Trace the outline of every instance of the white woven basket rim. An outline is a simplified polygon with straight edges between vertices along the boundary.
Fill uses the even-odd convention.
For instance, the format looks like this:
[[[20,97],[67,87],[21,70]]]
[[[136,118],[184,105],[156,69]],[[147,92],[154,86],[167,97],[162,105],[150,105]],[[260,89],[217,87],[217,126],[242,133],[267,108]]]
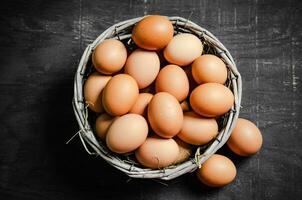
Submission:
[[[89,44],[85,50],[79,63],[74,80],[74,97],[72,102],[75,115],[80,128],[79,135],[84,147],[89,154],[95,154],[100,156],[111,165],[127,174],[128,176],[136,178],[156,178],[164,180],[169,180],[177,177],[183,174],[196,170],[200,165],[225,144],[228,139],[238,117],[241,103],[242,87],[242,83],[240,74],[237,69],[236,65],[230,53],[220,41],[212,34],[207,30],[189,20],[176,16],[174,17],[168,17],[179,32],[190,32],[196,35],[214,48],[219,56],[224,60],[229,70],[229,76],[230,88],[234,94],[235,102],[226,120],[225,127],[221,130],[216,138],[201,155],[197,154],[197,157],[184,162],[178,165],[156,170],[152,169],[144,168],[122,159],[120,157],[113,153],[95,137],[93,130],[87,120],[87,108],[84,101],[83,94],[83,86],[85,79],[85,72],[89,66],[87,64],[95,47],[105,39],[112,38],[116,38],[122,40],[131,39],[131,28],[139,21],[144,17],[140,17],[120,22],[110,27],[95,39],[93,43]],[[197,149],[199,151],[201,147]]]

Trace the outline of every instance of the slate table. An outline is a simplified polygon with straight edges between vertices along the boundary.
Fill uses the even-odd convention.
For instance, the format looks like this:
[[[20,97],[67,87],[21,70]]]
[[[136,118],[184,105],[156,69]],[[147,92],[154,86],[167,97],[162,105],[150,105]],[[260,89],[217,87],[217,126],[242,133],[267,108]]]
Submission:
[[[302,199],[302,193],[302,115],[302,92],[301,88],[302,68],[302,1],[261,0],[249,1],[212,1],[208,0],[198,1],[173,0],[163,1],[156,0],[132,1],[97,0],[23,1],[11,0],[1,3],[0,14],[0,200],[14,199],[50,200],[73,199],[174,199]],[[64,144],[78,129],[71,105],[73,93],[73,77],[78,63],[85,46],[90,43],[109,26],[117,22],[146,14],[159,14],[173,16],[177,15],[188,18],[209,30],[223,42],[233,55],[243,78],[243,94],[241,116],[254,121],[261,129],[265,143],[260,153],[250,158],[239,158],[224,148],[220,153],[227,154],[236,164],[238,171],[237,178],[232,184],[220,189],[207,188],[198,182],[194,173],[163,183],[153,180],[132,180],[100,159],[87,155],[77,138],[68,145]]]

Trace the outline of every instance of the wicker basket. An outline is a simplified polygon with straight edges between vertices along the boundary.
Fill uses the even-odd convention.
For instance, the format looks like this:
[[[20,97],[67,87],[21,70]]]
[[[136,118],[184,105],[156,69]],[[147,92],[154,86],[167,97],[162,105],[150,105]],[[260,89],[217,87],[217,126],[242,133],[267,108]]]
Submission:
[[[76,73],[74,83],[74,95],[73,104],[74,112],[80,128],[78,134],[86,150],[90,154],[95,154],[100,156],[111,165],[127,174],[128,176],[136,178],[156,178],[164,180],[169,180],[189,172],[196,170],[200,165],[225,144],[234,126],[234,123],[238,117],[240,108],[242,84],[240,75],[236,67],[234,60],[228,51],[220,41],[207,30],[188,20],[180,17],[168,17],[173,24],[175,30],[175,34],[185,32],[194,34],[199,37],[205,46],[204,51],[219,56],[226,64],[228,68],[228,80],[226,84],[232,91],[235,97],[235,102],[231,110],[219,119],[220,129],[219,133],[216,139],[207,146],[199,147],[196,150],[195,156],[180,164],[167,167],[163,169],[149,169],[141,166],[128,156],[124,156],[118,155],[110,151],[103,142],[99,141],[93,132],[92,124],[89,123],[89,113],[83,97],[83,85],[87,77],[92,70],[91,57],[93,51],[96,46],[105,39],[110,38],[116,38],[125,42],[130,45],[132,43],[131,36],[132,28],[142,17],[121,22],[112,26],[103,32],[93,43],[88,45],[83,54]]]

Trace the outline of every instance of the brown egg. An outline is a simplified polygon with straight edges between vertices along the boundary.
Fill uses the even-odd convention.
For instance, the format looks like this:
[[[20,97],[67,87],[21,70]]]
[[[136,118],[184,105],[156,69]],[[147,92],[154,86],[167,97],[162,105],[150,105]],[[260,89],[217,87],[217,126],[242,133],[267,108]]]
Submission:
[[[188,78],[189,82],[189,93],[190,93],[198,86],[200,85],[198,84],[197,84],[193,77],[191,68],[193,67],[190,66],[187,66],[183,67],[183,68]]]
[[[113,122],[109,128],[108,131],[106,138],[106,142],[109,149],[114,152],[119,153],[127,153],[132,151],[136,149],[144,143],[147,137],[148,133],[148,126],[147,122],[143,116],[135,114],[127,114],[120,117],[113,121]]]
[[[125,63],[127,58],[127,50],[123,43],[118,40],[114,39],[109,39],[102,41],[95,49],[92,56],[92,61],[94,66],[96,70],[104,74],[112,74],[121,70]]]
[[[96,120],[95,129],[98,136],[103,140],[106,138],[107,132],[111,124],[115,118],[116,117],[113,117],[107,114],[108,113],[104,113],[100,115],[99,115]]]
[[[140,93],[146,93],[155,94],[155,80],[152,84],[145,88],[141,89],[140,88]]]
[[[197,175],[200,181],[206,185],[212,187],[221,187],[226,185],[230,183],[235,179],[237,171],[235,166],[232,161],[228,158],[224,156],[216,154],[214,154],[207,160],[202,164],[201,168],[197,170]]]
[[[138,114],[141,115],[146,116],[147,112],[147,107],[153,96],[152,94],[148,93],[140,93],[135,103],[129,112],[132,113]]]
[[[218,133],[218,125],[215,119],[216,118],[205,118],[196,114],[193,112],[185,112],[184,115],[183,123],[181,131],[177,135],[179,138],[187,143],[194,145],[202,145],[206,144],[215,138]]]
[[[203,45],[199,38],[192,34],[186,33],[175,35],[164,50],[164,56],[168,62],[181,66],[185,66],[190,64],[191,63],[198,57],[202,54],[203,49]]]
[[[104,111],[102,103],[102,96],[101,94],[108,81],[111,79],[111,76],[107,76],[99,74],[98,72],[95,72],[91,74],[85,82],[84,87],[84,95],[85,101],[90,109],[95,112],[100,113]]]
[[[192,74],[194,78],[194,79],[198,84],[207,83],[217,83],[224,84],[227,79],[227,69],[225,64],[221,59],[214,55],[209,54],[205,54],[195,59],[195,60],[192,64]]]
[[[182,101],[188,96],[189,90],[189,83],[188,78],[184,70],[178,66],[176,65],[168,65],[163,68],[160,71],[156,79],[155,85],[156,89],[156,92],[167,92],[174,96],[178,101]]]
[[[148,106],[148,118],[150,125],[152,128],[152,130],[160,136],[166,138],[170,138],[176,135],[181,129],[183,121],[183,113],[180,105],[176,98],[170,94],[165,92],[161,92],[154,95]]]
[[[158,169],[166,167],[173,164],[176,160],[178,158],[179,152],[179,148],[177,144],[172,138],[170,139],[161,138],[157,136],[152,136],[147,138],[145,142],[136,150],[135,155],[137,159],[143,166],[155,169]]]
[[[116,116],[125,114],[130,111],[131,107],[132,108],[136,101],[139,94],[139,90],[136,82],[134,78],[133,79],[130,75],[124,74],[118,74],[110,79],[103,91],[102,101],[105,111],[111,115]]]
[[[184,142],[178,138],[173,138],[176,142],[178,144],[179,150],[179,154],[175,162],[174,163],[176,164],[181,163],[189,159],[189,158],[192,154],[192,151],[193,147],[191,145]]]
[[[132,34],[132,39],[134,40],[135,44],[142,48],[149,50],[157,50],[165,47],[173,37],[174,31],[173,25],[172,24],[167,17],[163,16],[156,15],[152,15],[144,18],[139,22],[137,23],[133,29]]]
[[[131,76],[136,80],[138,85],[140,89],[148,87],[156,78],[159,72],[160,66],[160,62],[158,56],[156,52],[141,50],[142,49],[137,49],[129,56],[126,62],[125,69],[125,73],[130,75]]]
[[[187,100],[184,100],[183,103],[182,101],[180,105],[184,113],[185,112],[186,112],[190,110],[190,108],[189,104]]]
[[[225,86],[217,83],[205,83],[195,88],[192,92],[190,96],[190,104],[193,110],[197,113],[203,116],[208,117],[214,117],[219,116],[229,111],[233,105],[234,103],[234,96],[231,90]]]
[[[258,152],[260,149],[262,145],[263,141],[262,135],[260,131],[255,124],[248,120],[242,118],[238,118],[236,125],[233,131],[232,132],[230,137],[227,142],[228,147],[235,153],[241,156],[249,156],[254,154]]]
[[[160,61],[160,66],[165,66],[169,64],[164,57],[163,50],[163,49],[156,51]]]

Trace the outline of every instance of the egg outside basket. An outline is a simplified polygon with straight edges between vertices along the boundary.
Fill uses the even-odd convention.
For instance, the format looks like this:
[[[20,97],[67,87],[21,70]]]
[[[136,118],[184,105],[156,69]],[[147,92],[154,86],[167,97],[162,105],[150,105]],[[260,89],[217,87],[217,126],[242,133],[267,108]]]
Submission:
[[[156,178],[164,180],[169,180],[177,177],[181,175],[195,170],[205,161],[220,148],[224,145],[229,137],[239,113],[241,100],[242,86],[241,77],[236,67],[234,60],[228,51],[220,41],[207,30],[188,20],[180,17],[168,17],[173,24],[175,30],[175,34],[182,33],[191,33],[199,37],[204,44],[204,51],[214,54],[221,58],[227,66],[228,70],[228,79],[226,84],[232,91],[235,98],[235,102],[231,110],[219,119],[220,131],[217,137],[209,145],[197,148],[195,156],[185,162],[162,169],[149,169],[141,166],[127,156],[118,155],[110,151],[103,142],[99,141],[95,136],[93,132],[93,128],[89,122],[88,112],[83,95],[83,85],[87,77],[92,70],[91,57],[93,51],[97,45],[105,39],[112,38],[116,38],[129,44],[133,43],[131,36],[132,29],[135,24],[143,18],[139,17],[121,22],[112,26],[103,32],[93,43],[88,45],[83,54],[76,72],[74,82],[74,95],[73,104],[74,112],[80,128],[78,134],[82,142],[84,147],[89,154],[99,155],[111,165],[127,174],[129,176],[135,178]]]

